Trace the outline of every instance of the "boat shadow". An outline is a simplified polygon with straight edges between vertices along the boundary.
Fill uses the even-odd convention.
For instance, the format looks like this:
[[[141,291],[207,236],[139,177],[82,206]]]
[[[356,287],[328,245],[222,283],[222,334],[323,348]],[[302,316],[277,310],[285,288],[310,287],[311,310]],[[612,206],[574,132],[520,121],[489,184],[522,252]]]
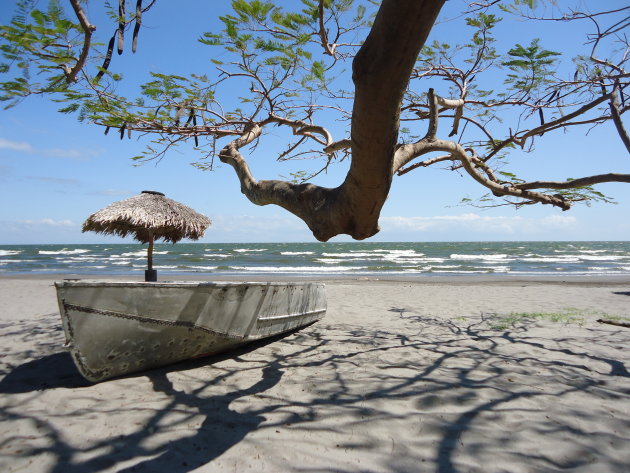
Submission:
[[[67,389],[86,387],[92,384],[80,375],[69,353],[64,351],[33,360],[13,368],[0,382],[0,393],[11,394],[33,392],[61,388],[69,388]]]
[[[62,388],[73,389],[93,386],[96,384],[85,379],[78,370],[69,352],[63,351],[44,356],[24,363],[11,369],[0,381],[0,393],[13,394],[34,392]],[[164,377],[167,373],[193,369],[223,361],[230,358],[241,356],[290,335],[296,331],[293,331],[249,343],[235,349],[217,354],[184,361],[153,369],[129,374],[115,379],[122,379],[142,377],[147,376],[151,379],[155,377]],[[58,345],[50,345],[57,349]]]

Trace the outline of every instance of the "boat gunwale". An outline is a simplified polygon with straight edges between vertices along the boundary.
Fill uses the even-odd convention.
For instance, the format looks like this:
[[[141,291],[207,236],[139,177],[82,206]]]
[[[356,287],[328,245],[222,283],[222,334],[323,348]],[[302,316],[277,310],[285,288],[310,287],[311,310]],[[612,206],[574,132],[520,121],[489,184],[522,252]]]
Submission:
[[[156,282],[134,281],[112,281],[90,280],[65,280],[53,282],[56,287],[149,287],[180,288],[207,287],[233,287],[246,285],[249,286],[272,287],[293,287],[314,286],[325,287],[325,283],[321,282],[308,282],[304,281],[288,282],[241,281],[164,281]]]

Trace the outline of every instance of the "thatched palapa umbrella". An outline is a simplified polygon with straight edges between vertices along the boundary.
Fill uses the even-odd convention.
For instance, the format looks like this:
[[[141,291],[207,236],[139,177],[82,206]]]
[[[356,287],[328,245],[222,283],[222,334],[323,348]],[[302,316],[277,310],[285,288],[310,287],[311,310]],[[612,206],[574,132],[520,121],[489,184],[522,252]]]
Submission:
[[[99,233],[112,234],[124,237],[130,234],[141,243],[148,243],[148,269],[145,273],[145,281],[157,281],[157,272],[153,270],[153,263],[152,258],[154,241],[160,239],[174,243],[184,238],[196,240],[203,236],[206,228],[212,223],[207,217],[182,204],[165,197],[163,193],[152,191],[143,191],[141,194],[112,204],[93,214],[84,222],[82,232],[93,231]]]

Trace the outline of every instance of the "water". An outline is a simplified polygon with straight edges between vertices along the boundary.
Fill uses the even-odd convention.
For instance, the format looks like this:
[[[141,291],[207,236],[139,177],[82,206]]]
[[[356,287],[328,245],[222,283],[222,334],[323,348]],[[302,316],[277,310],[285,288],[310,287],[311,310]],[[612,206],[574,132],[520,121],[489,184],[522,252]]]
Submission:
[[[156,245],[154,256],[154,267],[160,275],[201,273],[228,276],[265,275],[320,276],[395,276],[512,275],[630,275],[630,242],[440,242],[406,243],[353,242],[346,243],[203,244],[199,243],[179,243],[175,245]],[[139,274],[146,266],[146,247],[139,244],[102,245],[0,245],[0,274],[55,273],[118,275]]]

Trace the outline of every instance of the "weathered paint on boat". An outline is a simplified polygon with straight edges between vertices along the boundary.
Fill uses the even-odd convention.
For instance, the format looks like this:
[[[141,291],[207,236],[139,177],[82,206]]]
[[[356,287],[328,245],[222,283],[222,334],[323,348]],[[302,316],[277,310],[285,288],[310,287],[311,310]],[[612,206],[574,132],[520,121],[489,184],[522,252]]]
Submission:
[[[67,346],[81,374],[90,381],[97,382],[105,379],[227,350],[248,342],[290,331],[310,324],[322,318],[326,311],[325,286],[320,283],[157,282],[115,282],[69,280],[55,283]]]

